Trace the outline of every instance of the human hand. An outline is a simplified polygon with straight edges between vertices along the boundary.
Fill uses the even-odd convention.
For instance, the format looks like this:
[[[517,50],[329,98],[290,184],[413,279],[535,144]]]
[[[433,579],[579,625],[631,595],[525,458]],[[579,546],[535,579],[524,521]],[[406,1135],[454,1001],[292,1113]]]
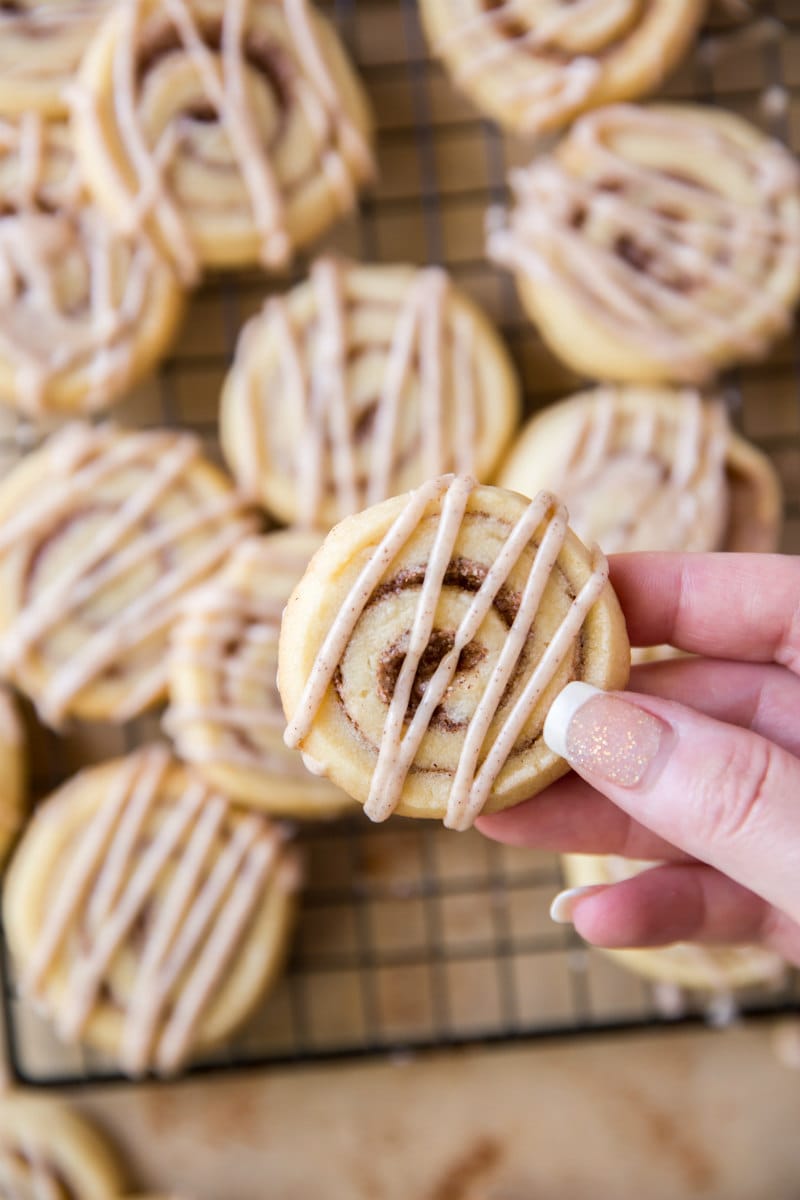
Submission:
[[[603,947],[655,946],[675,942],[761,942],[800,965],[800,558],[739,554],[694,555],[628,554],[611,559],[611,579],[624,610],[633,645],[669,644],[704,657],[655,663],[633,669],[629,692],[606,694],[576,682],[565,688],[548,714],[544,735],[549,747],[565,757],[575,771],[539,795],[506,812],[480,818],[476,823],[483,834],[502,842],[568,852],[607,854],[659,861],[663,864],[623,882],[562,893],[554,907],[554,918],[571,920],[585,940]]]

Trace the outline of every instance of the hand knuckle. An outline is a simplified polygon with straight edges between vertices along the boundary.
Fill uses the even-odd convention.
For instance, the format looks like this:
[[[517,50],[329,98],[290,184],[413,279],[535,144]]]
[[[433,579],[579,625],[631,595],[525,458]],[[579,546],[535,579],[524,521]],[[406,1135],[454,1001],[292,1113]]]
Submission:
[[[725,754],[720,755],[706,774],[699,792],[697,818],[704,838],[711,841],[728,840],[741,840],[758,818],[768,792],[774,764],[774,750],[770,743],[748,738],[747,742],[733,741]]]

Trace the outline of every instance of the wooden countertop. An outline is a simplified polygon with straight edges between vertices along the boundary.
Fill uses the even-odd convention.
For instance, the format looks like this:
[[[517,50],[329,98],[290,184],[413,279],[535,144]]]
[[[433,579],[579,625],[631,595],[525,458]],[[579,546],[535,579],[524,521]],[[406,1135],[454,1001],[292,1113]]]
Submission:
[[[800,1194],[800,1073],[778,1062],[771,1028],[760,1025],[722,1032],[672,1031],[659,1035],[554,1042],[420,1058],[404,1063],[383,1062],[275,1072],[165,1086],[82,1092],[76,1099],[121,1145],[139,1187],[178,1189],[196,1200],[542,1200],[600,1200],[645,1196],[650,1200],[684,1197],[787,1200]]]

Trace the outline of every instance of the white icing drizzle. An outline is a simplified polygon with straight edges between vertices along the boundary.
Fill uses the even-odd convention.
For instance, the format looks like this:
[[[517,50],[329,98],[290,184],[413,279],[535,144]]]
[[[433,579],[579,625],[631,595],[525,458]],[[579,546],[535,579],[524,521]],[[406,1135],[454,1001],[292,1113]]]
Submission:
[[[101,214],[86,205],[77,171],[57,125],[48,130],[42,117],[31,110],[16,121],[0,120],[0,144],[5,155],[16,156],[18,180],[5,186],[5,199],[17,210],[0,217],[0,350],[15,370],[15,401],[28,416],[39,418],[45,413],[47,387],[68,371],[84,369],[88,374],[87,407],[97,407],[119,388],[129,372],[138,325],[143,320],[158,271],[166,271],[145,240],[127,241],[112,233]],[[85,264],[87,276],[77,307],[75,296],[59,284],[59,275],[73,259]],[[64,179],[52,184],[47,170],[55,156],[67,156],[68,164]],[[120,263],[124,257],[124,266],[116,268],[116,296],[111,262]],[[55,199],[59,210],[49,210]],[[49,203],[45,212],[40,203],[45,200]]]
[[[723,405],[709,401],[705,406],[698,392],[685,388],[676,397],[676,403],[667,413],[645,406],[621,406],[619,392],[611,387],[597,388],[575,428],[572,450],[551,485],[568,503],[572,527],[585,542],[599,537],[607,554],[645,545],[653,549],[717,549],[724,530],[725,462],[730,433]],[[619,521],[600,535],[596,524],[606,482],[632,497],[632,509],[619,515]],[[649,461],[663,464],[663,470],[652,470],[646,478],[640,468]],[[665,495],[669,495],[669,525],[664,522]],[[668,452],[665,435],[671,442]]]
[[[54,470],[38,500],[4,523],[0,531],[0,554],[27,541],[35,543],[92,497],[95,490],[124,466],[144,462],[151,474],[148,480],[123,499],[101,528],[47,584],[36,591],[6,629],[0,643],[0,668],[13,678],[57,627],[80,612],[105,590],[152,556],[169,551],[195,534],[205,533],[202,543],[179,562],[166,567],[156,582],[103,621],[102,627],[89,632],[77,653],[52,669],[37,701],[41,717],[57,726],[63,719],[72,700],[111,666],[124,664],[125,655],[171,625],[187,589],[211,570],[251,527],[241,516],[241,499],[233,492],[216,493],[166,522],[151,521],[162,498],[179,482],[200,451],[195,437],[179,434],[131,434],[115,439],[112,429],[73,426],[50,440],[47,451]],[[161,692],[165,681],[165,663],[158,658],[139,681],[135,679],[112,715],[117,720],[132,715]],[[119,548],[150,517],[150,525]]]
[[[233,161],[243,178],[260,242],[262,263],[269,268],[281,268],[291,259],[292,247],[286,221],[286,196],[275,164],[277,151],[264,143],[248,91],[245,48],[250,0],[228,0],[221,8],[221,46],[218,55],[205,42],[198,7],[189,0],[164,0],[163,8],[191,64],[204,97],[224,131]],[[186,215],[170,184],[170,168],[187,140],[178,123],[167,126],[156,146],[149,145],[140,110],[141,88],[137,72],[137,52],[143,20],[143,0],[129,0],[122,21],[124,25],[116,45],[113,67],[116,114],[122,144],[136,175],[136,189],[131,193],[118,169],[110,163],[128,229],[141,229],[151,213],[155,215],[185,283],[196,282],[200,266]],[[298,76],[292,86],[291,100],[301,105],[313,130],[326,132],[327,148],[322,151],[321,169],[330,181],[334,196],[344,206],[349,205],[353,192],[352,172],[369,179],[374,169],[370,147],[345,110],[317,39],[314,17],[306,0],[282,0],[286,29],[286,48],[291,53]],[[72,103],[103,142],[101,101],[82,86],[72,91]]]
[[[554,157],[542,158],[511,176],[518,203],[507,223],[489,222],[488,247],[489,257],[536,282],[555,283],[618,336],[635,343],[686,378],[703,380],[710,371],[709,351],[754,355],[790,321],[786,303],[769,285],[769,275],[795,261],[800,271],[800,233],[797,217],[774,211],[775,205],[798,193],[799,172],[795,162],[778,142],[766,142],[754,152],[719,130],[660,111],[615,104],[580,118],[568,137],[581,148],[585,167],[580,178]],[[745,206],[707,187],[700,176],[686,180],[637,163],[616,149],[615,138],[633,134],[687,143],[687,174],[693,160],[705,161],[710,154],[724,159],[750,178],[760,202]],[[630,247],[644,261],[639,266],[619,250],[620,245]],[[712,300],[713,293],[728,298],[724,317]],[[763,280],[753,283],[752,259],[762,264]]]
[[[567,6],[544,13],[532,12],[530,4],[509,0],[485,9],[481,4],[465,19],[451,26],[436,47],[446,58],[456,50],[462,56],[455,69],[456,80],[463,85],[489,74],[508,104],[524,109],[523,125],[528,133],[537,133],[559,123],[589,101],[602,79],[608,57],[624,51],[628,39],[641,35],[642,24],[649,20],[651,5],[630,1],[615,6],[628,8],[627,15],[619,14],[606,25],[602,40],[597,37],[598,18],[601,22],[608,14],[608,0],[574,0]],[[586,51],[577,50],[582,25],[586,30]],[[521,27],[521,32],[511,34],[506,27],[510,22]]]
[[[164,718],[164,729],[175,738],[179,753],[189,762],[243,766],[289,778],[303,778],[306,774],[300,756],[286,752],[280,737],[285,726],[279,695],[269,687],[276,671],[280,622],[286,598],[307,565],[307,559],[299,554],[289,554],[286,544],[273,552],[270,536],[240,543],[229,563],[230,568],[251,556],[261,570],[284,571],[287,577],[286,595],[281,599],[259,595],[257,577],[249,587],[232,580],[213,580],[190,595],[173,636],[170,660],[173,670],[178,663],[213,680],[210,695],[203,686],[190,700],[185,689],[172,686],[170,706]],[[224,736],[209,743],[205,735],[208,726]],[[257,694],[257,702],[238,698]]]
[[[351,637],[380,580],[434,503],[441,501],[441,513],[426,569],[404,658],[389,705],[365,811],[374,821],[386,820],[398,805],[405,781],[435,713],[455,675],[462,650],[475,639],[498,594],[538,529],[544,525],[519,607],[489,681],[468,726],[449,795],[445,824],[453,829],[467,829],[482,810],[525,725],[580,633],[586,618],[607,584],[608,567],[599,549],[594,552],[590,572],[489,746],[486,740],[535,621],[544,590],[565,541],[568,523],[564,508],[548,493],[540,493],[517,521],[471,602],[455,634],[454,643],[433,674],[405,733],[403,726],[414,681],[432,632],[446,570],[453,557],[474,481],[466,476],[446,476],[428,482],[409,495],[406,504],[361,571],[328,630],[285,735],[287,746],[298,747],[306,738]]]
[[[465,473],[473,469],[477,428],[474,333],[468,318],[449,303],[449,283],[446,274],[436,267],[419,271],[398,310],[376,407],[367,479],[360,478],[353,443],[354,414],[349,403],[347,379],[351,309],[358,301],[348,301],[346,282],[347,267],[333,259],[318,259],[311,272],[317,319],[311,342],[311,361],[307,365],[300,333],[293,325],[288,306],[275,296],[267,302],[263,317],[271,327],[278,344],[281,384],[289,402],[302,413],[302,433],[297,442],[295,467],[300,526],[312,527],[319,523],[327,482],[332,482],[340,518],[393,494],[395,475],[395,439],[402,406],[418,362],[418,431],[421,457],[427,475],[434,476],[453,465]],[[246,481],[254,490],[260,473],[258,428],[261,421],[257,381],[252,380],[247,414],[250,425],[241,441],[249,455],[243,471]],[[446,429],[448,418],[452,419],[452,434]]]
[[[153,746],[136,753],[119,766],[111,790],[78,835],[52,901],[45,906],[38,938],[24,981],[25,992],[36,1000],[46,992],[50,975],[66,959],[64,992],[59,997],[58,1032],[67,1041],[79,1039],[95,1011],[105,1003],[100,994],[117,955],[145,914],[153,913],[136,956],[137,967],[126,997],[115,997],[123,1012],[122,1066],[133,1075],[151,1069],[173,1073],[186,1059],[202,1027],[203,1016],[269,886],[291,886],[291,872],[279,872],[284,833],[255,813],[239,819],[231,831],[225,828],[231,809],[229,803],[194,779],[175,801],[166,802],[164,790],[172,761],[165,747]],[[71,788],[83,786],[80,776]]]

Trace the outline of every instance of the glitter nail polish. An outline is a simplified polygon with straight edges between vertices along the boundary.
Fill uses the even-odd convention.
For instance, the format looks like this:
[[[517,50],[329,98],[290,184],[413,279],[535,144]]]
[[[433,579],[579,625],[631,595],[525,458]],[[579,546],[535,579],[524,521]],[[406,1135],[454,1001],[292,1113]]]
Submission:
[[[580,772],[620,787],[633,788],[640,783],[661,748],[668,726],[652,714],[619,696],[611,695],[584,683],[571,683],[557,698],[548,715],[544,731],[544,738],[549,748],[563,757]]]

